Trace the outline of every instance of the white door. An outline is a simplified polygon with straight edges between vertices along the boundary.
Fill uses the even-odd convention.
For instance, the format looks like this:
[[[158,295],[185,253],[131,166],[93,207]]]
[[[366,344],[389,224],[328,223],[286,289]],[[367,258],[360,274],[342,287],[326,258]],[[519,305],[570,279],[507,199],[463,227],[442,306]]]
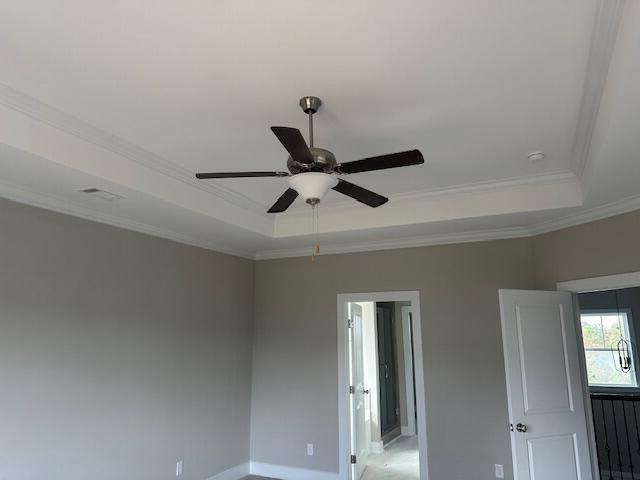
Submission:
[[[350,303],[349,342],[350,374],[351,426],[351,454],[355,456],[356,463],[352,463],[351,474],[351,480],[359,480],[364,470],[364,457],[366,456],[367,438],[365,412],[365,395],[363,362],[362,307],[355,303]]]
[[[499,290],[510,421],[512,428],[511,438],[515,480],[592,480],[592,474],[585,408],[583,383],[579,360],[578,339],[571,293],[515,290]]]

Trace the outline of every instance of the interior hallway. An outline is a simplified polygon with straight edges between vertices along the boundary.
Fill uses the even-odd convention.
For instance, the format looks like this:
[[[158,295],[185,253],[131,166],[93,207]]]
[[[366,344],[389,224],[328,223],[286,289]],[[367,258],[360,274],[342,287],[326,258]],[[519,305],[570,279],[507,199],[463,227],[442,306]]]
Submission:
[[[417,436],[411,437],[402,437],[395,441],[385,448],[384,452],[379,454],[374,454],[367,457],[367,464],[361,480],[384,480],[388,479],[399,480],[419,480],[419,460]]]

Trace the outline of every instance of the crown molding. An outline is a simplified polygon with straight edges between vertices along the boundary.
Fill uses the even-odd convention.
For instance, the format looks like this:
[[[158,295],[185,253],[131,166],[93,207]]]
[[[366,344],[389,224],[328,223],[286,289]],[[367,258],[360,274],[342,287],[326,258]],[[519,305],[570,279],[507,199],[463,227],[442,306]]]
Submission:
[[[8,85],[0,83],[0,104],[45,124],[123,157],[138,164],[202,191],[206,192],[236,206],[265,216],[265,209],[263,205],[233,190],[218,184],[196,181],[194,173],[162,157],[140,147],[124,139],[109,133],[69,114],[14,89]]]
[[[592,208],[552,221],[540,223],[529,228],[530,235],[537,235],[559,230],[627,213],[640,209],[640,195],[625,198],[621,200]]]
[[[581,182],[572,172],[562,171],[548,174],[507,179],[499,181],[477,183],[441,189],[397,195],[391,197],[391,202],[376,209],[370,209],[351,201],[348,205],[337,206],[320,204],[320,233],[331,233],[349,230],[358,230],[445,221],[460,219],[577,207],[582,206],[583,198]],[[281,216],[276,216],[274,224],[274,234],[276,238],[292,237],[310,234],[309,211],[307,210],[291,212]]]
[[[48,194],[44,194],[28,189],[9,184],[0,180],[0,197],[24,204],[84,219],[169,240],[183,244],[199,247],[208,250],[249,259],[254,259],[253,253],[245,251],[233,249],[209,240],[196,239],[177,232],[124,218],[118,216],[110,215],[82,206],[77,205]]]
[[[640,195],[630,197],[555,220],[528,227],[524,226],[509,228],[470,231],[451,234],[439,234],[397,238],[384,240],[323,245],[322,254],[340,254],[395,249],[399,249],[515,238],[530,237],[626,213],[640,209]],[[310,252],[309,247],[268,250],[254,252],[234,249],[209,240],[196,239],[173,231],[116,216],[105,214],[83,206],[76,205],[51,195],[47,195],[0,181],[0,196],[13,201],[56,212],[153,236],[226,254],[259,261],[273,259],[308,256]]]
[[[451,234],[439,234],[408,237],[366,242],[337,244],[322,246],[321,255],[363,252],[382,250],[412,248],[419,247],[484,241],[502,239],[527,237],[531,235],[526,227],[508,228],[474,231]],[[254,256],[254,260],[263,260],[283,258],[308,256],[312,253],[310,247],[261,251]]]
[[[588,161],[591,144],[615,46],[617,38],[625,0],[598,0],[596,13],[593,27],[578,119],[575,133],[570,165],[573,172],[579,177],[583,175]]]
[[[419,200],[431,197],[468,194],[505,189],[509,189],[522,186],[545,184],[558,184],[574,182],[579,180],[572,171],[563,170],[554,172],[507,178],[506,179],[477,182],[446,187],[419,191],[401,193],[393,196],[393,200]]]
[[[438,188],[411,191],[387,195],[390,202],[405,201],[418,201],[447,196],[453,196],[514,188],[522,186],[545,184],[572,183],[579,180],[572,171],[563,170],[555,172],[514,177],[498,180],[483,181]],[[358,205],[351,200],[342,200],[322,206],[322,212],[338,212],[348,210],[354,210]],[[308,217],[308,205],[288,209],[286,213]]]
[[[327,245],[322,247],[322,254],[337,254],[428,246],[463,243],[514,238],[530,237],[627,213],[640,209],[640,195],[638,195],[566,216],[560,219],[541,223],[531,226],[463,232],[446,235],[432,235],[409,237],[379,241]],[[309,247],[288,249],[259,251],[255,254],[254,260],[262,260],[307,256],[310,252]]]

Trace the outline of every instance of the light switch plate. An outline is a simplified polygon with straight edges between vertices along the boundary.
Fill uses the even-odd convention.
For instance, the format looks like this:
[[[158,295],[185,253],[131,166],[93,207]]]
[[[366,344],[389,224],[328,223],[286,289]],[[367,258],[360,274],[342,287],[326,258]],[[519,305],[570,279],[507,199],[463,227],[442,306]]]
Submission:
[[[314,454],[314,446],[312,443],[308,443],[307,446],[307,455],[309,456],[313,456]]]
[[[181,476],[183,472],[183,462],[182,460],[178,460],[176,463],[176,477]]]
[[[504,472],[503,465],[501,464],[495,464],[495,477],[498,478],[504,478]]]

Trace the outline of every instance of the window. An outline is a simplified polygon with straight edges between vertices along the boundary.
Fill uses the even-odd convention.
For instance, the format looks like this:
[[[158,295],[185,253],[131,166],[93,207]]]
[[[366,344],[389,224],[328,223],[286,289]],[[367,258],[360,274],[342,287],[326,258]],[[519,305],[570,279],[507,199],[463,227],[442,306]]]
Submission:
[[[629,349],[632,349],[629,322],[629,314],[624,312],[607,311],[609,312],[581,313],[581,323],[589,385],[604,387],[638,387],[635,371],[635,353],[631,351],[631,371],[623,372],[619,364],[618,343],[621,338],[628,342]]]

